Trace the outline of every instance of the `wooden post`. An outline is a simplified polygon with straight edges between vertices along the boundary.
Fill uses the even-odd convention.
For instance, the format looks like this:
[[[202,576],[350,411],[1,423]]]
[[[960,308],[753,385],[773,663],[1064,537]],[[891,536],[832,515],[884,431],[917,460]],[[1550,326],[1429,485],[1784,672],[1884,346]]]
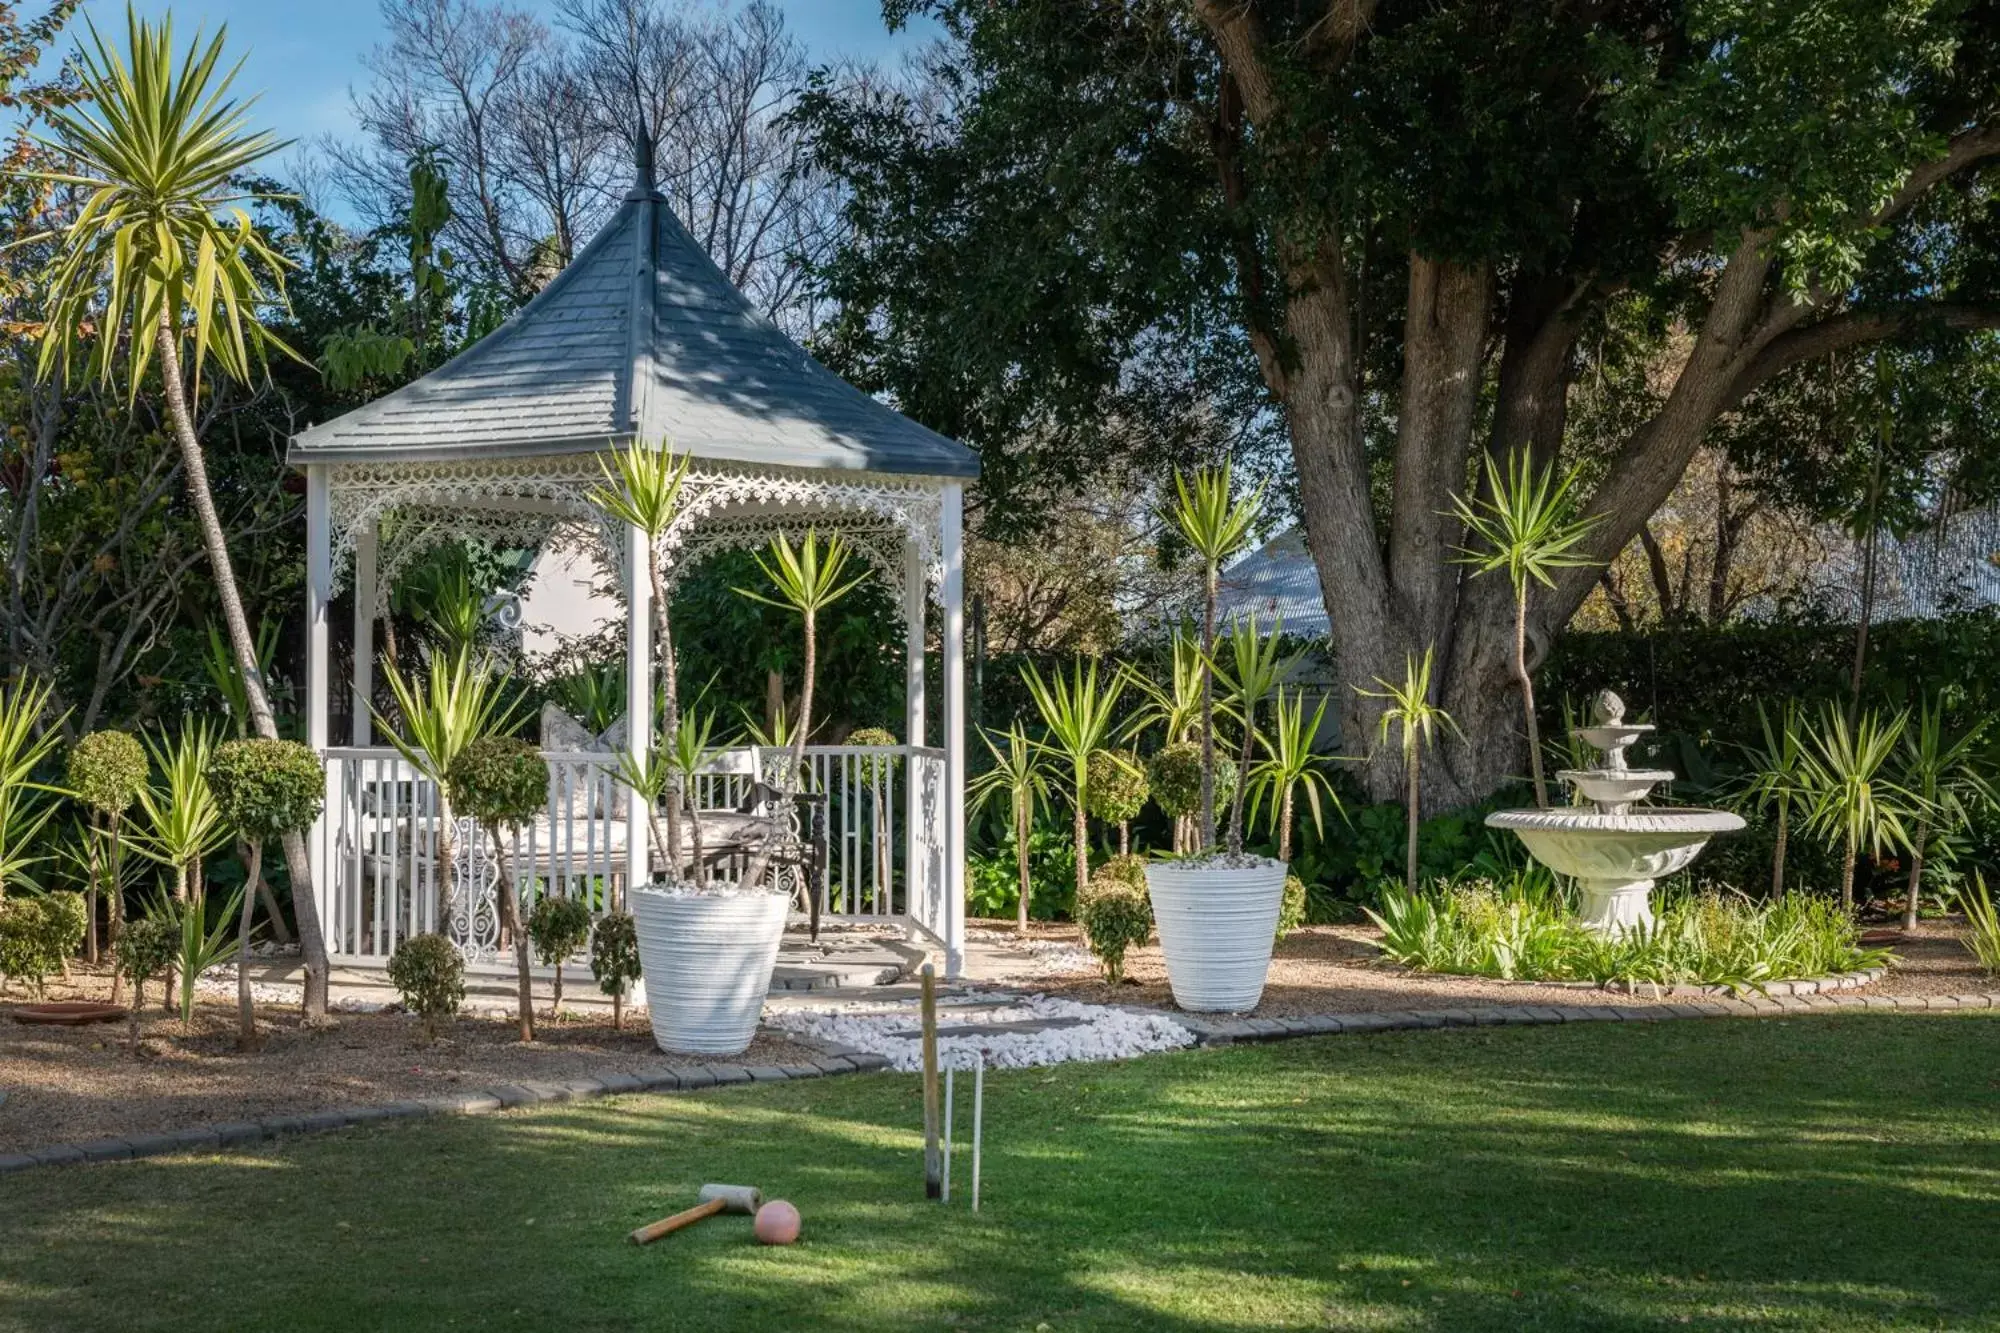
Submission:
[[[936,1022],[935,968],[927,962],[921,971],[922,1015],[923,1097],[925,1133],[925,1181],[927,1199],[941,1199],[943,1186],[942,1156],[940,1148],[939,1081]]]

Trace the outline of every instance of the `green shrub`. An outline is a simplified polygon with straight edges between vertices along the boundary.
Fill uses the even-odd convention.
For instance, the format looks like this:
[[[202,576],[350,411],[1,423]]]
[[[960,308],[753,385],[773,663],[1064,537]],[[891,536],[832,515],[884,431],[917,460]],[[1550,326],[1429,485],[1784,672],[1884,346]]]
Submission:
[[[388,965],[389,976],[407,1010],[422,1017],[426,1039],[434,1039],[440,1023],[456,1016],[464,1000],[464,962],[459,952],[443,935],[427,932],[406,938],[397,945]]]
[[[538,898],[528,917],[527,929],[537,955],[545,965],[553,965],[555,970],[551,1015],[559,1009],[562,992],[562,968],[564,961],[584,947],[591,933],[591,916],[588,906],[580,899],[545,894]]]
[[[628,913],[612,913],[599,920],[592,934],[590,960],[592,974],[602,992],[613,999],[614,1030],[622,1028],[622,1006],[631,984],[641,978],[642,970],[634,919]]]
[[[140,742],[130,732],[105,730],[86,734],[71,747],[66,766],[66,784],[76,797],[92,810],[106,816],[120,815],[129,809],[149,775],[148,759]]]
[[[324,802],[325,772],[320,759],[310,747],[295,741],[257,738],[231,741],[217,747],[208,769],[208,783],[225,822],[244,841],[263,844],[309,828],[317,818]]]
[[[531,743],[512,737],[487,737],[470,742],[453,760],[445,776],[453,811],[490,826],[518,827],[532,821],[547,804],[549,773],[546,761]]]
[[[1511,979],[1718,985],[1752,989],[1780,980],[1816,977],[1881,965],[1887,954],[1860,946],[1856,924],[1830,900],[1797,892],[1763,904],[1711,891],[1662,894],[1654,928],[1600,936],[1581,927],[1567,894],[1540,889],[1538,881],[1524,879],[1505,886],[1481,879],[1413,893],[1399,887],[1384,891],[1381,913],[1367,913],[1383,931],[1382,949],[1390,958],[1420,970]]]
[[[24,980],[37,996],[42,995],[48,975],[64,969],[68,958],[82,943],[86,921],[84,901],[79,894],[66,892],[41,895],[17,894],[0,901],[0,976]]]
[[[1122,980],[1125,956],[1129,948],[1146,943],[1152,927],[1150,904],[1145,894],[1120,886],[1092,893],[1083,904],[1079,914],[1086,942],[1103,967],[1106,979],[1114,984]]]
[[[2000,976],[2000,910],[1997,910],[1983,877],[1976,875],[1969,885],[1962,884],[1957,891],[1958,900],[1968,922],[1968,930],[1964,938],[1965,946],[1984,970],[1993,975]]]
[[[116,968],[133,986],[133,999],[129,1014],[130,1042],[136,1052],[140,1027],[140,1017],[145,1001],[145,982],[170,964],[180,948],[180,922],[173,915],[161,914],[129,921],[115,942],[113,955]]]
[[[1087,775],[1087,800],[1089,813],[1107,823],[1122,824],[1136,817],[1143,809],[1150,794],[1151,786],[1144,763],[1136,752],[1129,750],[1098,750],[1089,755]]]
[[[850,746],[865,747],[894,747],[900,744],[893,733],[878,727],[863,727],[855,730],[847,736],[845,743]],[[866,758],[857,762],[857,771],[861,781],[871,783],[883,778],[892,770],[896,761],[892,756]]]
[[[1075,905],[1075,847],[1070,828],[1039,820],[1031,829],[1029,840],[1032,918],[1042,920],[1073,918]],[[969,850],[967,860],[968,913],[981,918],[1012,917],[1016,912],[1019,893],[1016,857],[1010,838],[988,843],[992,851]]]
[[[1307,894],[1304,882],[1296,875],[1287,875],[1283,888],[1281,903],[1275,934],[1276,940],[1281,941],[1305,924],[1307,912]]]
[[[1175,817],[1195,814],[1199,810],[1202,767],[1201,746],[1195,742],[1179,742],[1162,748],[1149,761],[1148,774],[1152,799],[1165,814]],[[1220,811],[1233,799],[1237,780],[1236,764],[1224,756],[1218,747],[1215,766],[1215,806]]]

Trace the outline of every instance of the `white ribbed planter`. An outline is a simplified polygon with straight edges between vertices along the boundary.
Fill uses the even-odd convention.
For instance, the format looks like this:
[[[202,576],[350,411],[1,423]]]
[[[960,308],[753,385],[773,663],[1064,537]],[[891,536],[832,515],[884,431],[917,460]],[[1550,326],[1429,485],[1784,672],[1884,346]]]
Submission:
[[[790,902],[785,895],[763,893],[682,895],[641,888],[630,895],[643,973],[647,1006],[657,1046],[668,1053],[737,1054],[747,1048],[754,1036],[772,976]]]
[[[1241,868],[1173,862],[1149,863],[1145,871],[1155,919],[1175,1001],[1182,1009],[1194,1012],[1243,1012],[1254,1008],[1260,1000],[1270,960],[1287,871],[1286,863],[1273,860]]]

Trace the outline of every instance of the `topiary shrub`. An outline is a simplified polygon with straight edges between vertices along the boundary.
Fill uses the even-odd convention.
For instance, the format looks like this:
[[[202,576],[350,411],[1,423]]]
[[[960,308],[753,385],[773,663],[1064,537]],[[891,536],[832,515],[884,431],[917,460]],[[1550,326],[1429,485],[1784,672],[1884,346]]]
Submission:
[[[90,812],[89,900],[86,904],[86,956],[93,962],[97,961],[96,902],[101,884],[105,886],[111,936],[115,940],[123,921],[122,895],[118,892],[123,846],[119,834],[124,816],[149,778],[148,758],[139,740],[127,731],[105,730],[86,734],[72,746],[66,762],[66,786]]]
[[[255,738],[227,742],[216,749],[207,769],[208,786],[223,820],[243,846],[246,876],[239,914],[236,950],[240,1046],[249,1047],[256,1043],[253,999],[248,974],[250,940],[265,843],[311,828],[324,804],[325,771],[319,756],[308,746],[295,741]]]
[[[529,941],[521,920],[518,898],[501,835],[502,828],[517,828],[532,821],[548,800],[549,766],[533,745],[513,737],[486,737],[468,743],[453,760],[445,774],[448,797],[455,811],[473,818],[484,827],[493,844],[503,928],[512,936],[517,965],[518,1009],[521,1041],[534,1039]]]
[[[1283,888],[1280,910],[1275,931],[1275,940],[1281,941],[1304,925],[1306,920],[1307,900],[1306,888],[1302,880],[1296,875],[1287,875]]]
[[[24,980],[37,997],[43,994],[48,974],[66,969],[68,956],[81,944],[84,934],[86,909],[81,895],[66,892],[32,896],[19,894],[0,901],[0,977]]]
[[[400,941],[388,964],[388,974],[406,1009],[422,1018],[426,1040],[434,1040],[441,1022],[455,1017],[464,1001],[464,961],[456,948],[442,934],[422,933]]]
[[[1146,858],[1137,855],[1125,854],[1110,858],[1094,870],[1087,886],[1086,900],[1106,892],[1130,892],[1138,894],[1146,905],[1150,922],[1150,902],[1145,875]]]
[[[1130,947],[1144,944],[1150,934],[1152,923],[1149,902],[1145,895],[1120,886],[1092,893],[1081,907],[1079,917],[1088,946],[1100,961],[1108,981],[1115,984],[1123,979],[1125,956]]]
[[[552,1019],[557,1015],[562,995],[562,963],[585,946],[591,934],[591,915],[588,907],[579,899],[544,894],[536,902],[528,917],[527,930],[537,955],[545,965],[553,964],[555,971],[550,1015]]]
[[[629,913],[608,914],[598,921],[592,935],[590,958],[591,971],[601,991],[612,998],[615,1030],[622,1030],[622,1010],[625,997],[630,985],[641,978],[642,970],[634,919]]]
[[[1151,758],[1147,767],[1152,799],[1162,811],[1176,820],[1176,851],[1189,850],[1194,821],[1199,815],[1202,771],[1201,745],[1190,741],[1166,745]],[[1238,778],[1237,765],[1218,752],[1215,761],[1214,784],[1215,810],[1223,810],[1233,798]]]
[[[1121,854],[1129,852],[1129,821],[1142,811],[1152,789],[1144,762],[1134,750],[1098,750],[1089,756],[1087,775],[1087,801],[1090,814],[1119,828]]]
[[[858,747],[894,747],[900,744],[893,733],[878,727],[857,728],[847,736],[845,744]],[[891,756],[873,756],[860,759],[857,765],[862,782],[872,782],[883,777],[893,769],[895,759]]]
[[[132,1049],[136,1052],[139,1037],[140,1015],[144,1005],[144,985],[147,979],[160,972],[178,955],[181,941],[180,922],[166,915],[139,918],[127,924],[113,946],[114,962],[119,976],[131,981],[134,991],[129,1030]]]

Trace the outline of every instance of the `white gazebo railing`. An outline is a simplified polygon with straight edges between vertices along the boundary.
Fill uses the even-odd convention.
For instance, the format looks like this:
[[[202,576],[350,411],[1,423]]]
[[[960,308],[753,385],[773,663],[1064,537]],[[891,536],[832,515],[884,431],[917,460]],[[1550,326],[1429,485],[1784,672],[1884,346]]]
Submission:
[[[436,787],[390,747],[335,747],[327,751],[330,800],[320,828],[318,902],[333,958],[345,964],[383,965],[401,941],[421,932],[443,933],[470,963],[493,963],[503,957],[491,837],[465,818],[453,820],[451,897],[440,896],[439,802]],[[925,747],[812,746],[806,750],[807,790],[824,802],[824,828],[800,831],[815,846],[809,885],[824,921],[905,925],[947,950],[956,929],[945,868],[947,842],[944,751]],[[617,754],[546,751],[551,773],[547,806],[534,822],[504,836],[506,863],[526,905],[548,892],[584,901],[598,917],[621,903],[628,882],[628,791],[616,781]],[[727,822],[750,794],[750,777],[782,752],[753,749],[736,753],[696,780],[696,803],[711,813],[713,853],[728,833]],[[712,866],[712,877],[727,883],[742,871],[742,860],[721,855]],[[807,871],[794,867],[795,886]]]

